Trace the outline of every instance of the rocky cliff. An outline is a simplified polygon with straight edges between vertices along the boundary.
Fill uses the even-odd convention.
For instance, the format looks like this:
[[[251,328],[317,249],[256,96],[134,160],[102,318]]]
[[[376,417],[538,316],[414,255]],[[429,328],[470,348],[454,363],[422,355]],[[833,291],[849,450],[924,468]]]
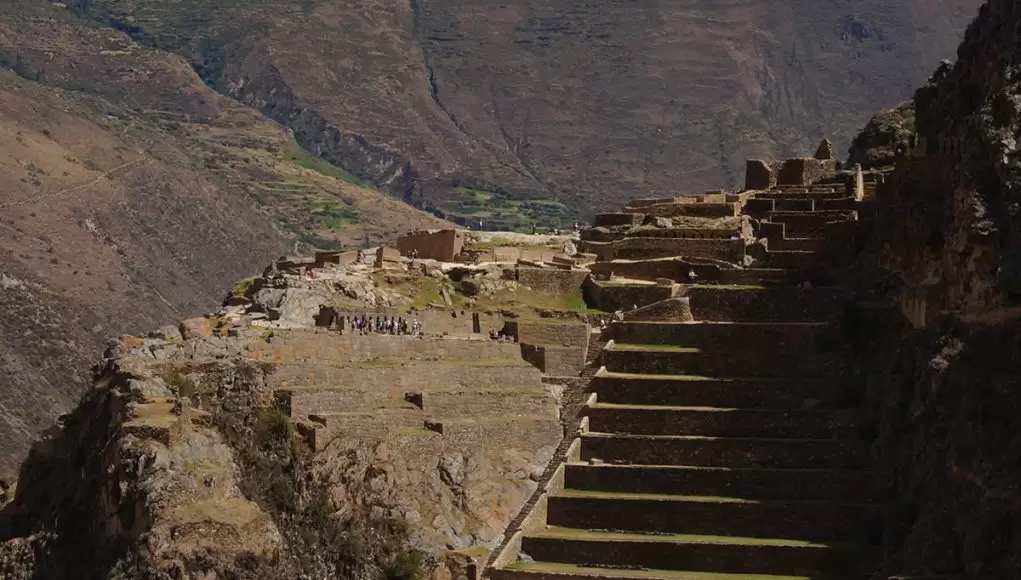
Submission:
[[[891,143],[898,140],[897,168],[877,196],[876,212],[856,276],[862,296],[873,306],[888,304],[886,308],[858,310],[855,335],[860,339],[862,368],[869,382],[878,438],[875,451],[883,464],[896,510],[887,539],[889,571],[919,574],[958,574],[968,578],[1016,578],[1021,576],[1021,537],[1015,525],[1021,515],[1021,495],[1018,491],[1020,441],[1015,420],[1021,408],[1021,385],[1013,369],[1019,356],[1018,259],[1021,240],[1018,210],[1021,199],[1021,159],[1016,148],[1021,132],[1021,8],[1013,0],[989,0],[967,31],[955,63],[944,62],[893,124],[888,113],[872,122],[855,143],[861,159],[891,157]],[[891,127],[914,125],[914,134],[906,135]]]

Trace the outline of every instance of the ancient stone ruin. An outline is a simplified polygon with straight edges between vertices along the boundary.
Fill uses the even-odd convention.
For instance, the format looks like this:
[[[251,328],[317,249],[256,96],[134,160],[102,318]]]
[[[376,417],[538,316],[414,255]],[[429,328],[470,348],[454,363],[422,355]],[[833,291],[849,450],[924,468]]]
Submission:
[[[595,364],[577,434],[558,466],[489,562],[488,577],[497,580],[560,580],[588,578],[864,578],[878,569],[883,517],[867,452],[870,435],[858,408],[863,388],[850,380],[848,352],[828,339],[828,322],[841,313],[842,300],[830,283],[842,270],[839,248],[849,240],[849,227],[868,209],[882,173],[839,168],[826,141],[813,157],[776,162],[749,161],[746,191],[633,201],[619,212],[597,215],[592,228],[584,231],[578,250],[598,256],[585,287],[590,301],[618,314],[601,337],[607,342]]]

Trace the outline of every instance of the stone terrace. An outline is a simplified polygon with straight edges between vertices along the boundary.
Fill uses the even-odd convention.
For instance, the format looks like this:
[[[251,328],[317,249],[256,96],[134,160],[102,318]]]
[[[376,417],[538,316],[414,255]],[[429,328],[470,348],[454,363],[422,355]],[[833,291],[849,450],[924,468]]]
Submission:
[[[519,344],[481,339],[372,335],[339,335],[333,332],[290,331],[248,346],[248,357],[272,364],[273,371],[268,378],[278,401],[317,451],[339,437],[383,436],[394,433],[415,434],[425,437],[464,438],[497,441],[510,437],[519,441],[535,439],[551,446],[559,442],[561,431],[555,394],[542,382],[541,373],[522,359]]]
[[[707,232],[719,224],[720,205],[734,204],[755,228],[750,236],[738,226],[733,233],[746,244],[748,259],[737,264],[697,255],[635,257],[632,261],[610,256],[592,268],[603,283],[627,289],[629,277],[673,288],[669,302],[688,305],[681,320],[650,320],[639,311],[608,327],[599,370],[592,379],[580,433],[534,507],[486,572],[493,580],[565,580],[642,578],[698,580],[866,579],[878,567],[883,510],[868,460],[869,432],[859,410],[864,388],[853,381],[846,351],[834,339],[829,320],[840,314],[842,299],[837,290],[805,281],[825,279],[811,272],[823,258],[822,249],[856,213],[866,194],[862,172],[838,172],[835,160],[811,158],[771,164],[750,161],[749,179],[762,187],[718,200],[709,196],[707,209],[662,209],[670,200],[639,201],[621,213],[601,218],[601,235],[655,223],[663,215],[705,216]],[[697,271],[700,284],[687,284],[688,269]],[[636,213],[643,207],[658,208],[654,218]]]

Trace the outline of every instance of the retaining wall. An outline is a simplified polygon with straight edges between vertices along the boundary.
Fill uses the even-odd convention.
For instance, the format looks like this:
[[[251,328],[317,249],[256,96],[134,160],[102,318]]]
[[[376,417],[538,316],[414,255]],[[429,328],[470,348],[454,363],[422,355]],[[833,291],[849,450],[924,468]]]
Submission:
[[[282,363],[335,363],[364,362],[377,360],[422,359],[441,359],[471,361],[488,360],[517,360],[520,355],[517,344],[480,338],[476,340],[471,339],[376,335],[359,336],[350,334],[339,335],[335,332],[325,331],[317,333],[303,330],[276,334],[268,343],[262,341],[250,343],[247,348],[248,356],[259,361]]]
[[[686,286],[681,293],[690,299],[691,312],[695,320],[714,321],[824,321],[841,309],[842,303],[841,295],[834,290],[825,288],[811,289],[788,287],[749,289],[703,286]]]
[[[526,343],[587,348],[589,339],[590,329],[589,325],[579,321],[543,319],[537,320],[517,320],[507,320],[504,326],[504,332],[515,338],[518,342]]]
[[[578,347],[565,347],[550,345],[533,345],[522,343],[520,356],[547,375],[560,376],[577,376],[584,367],[586,350]]]
[[[599,309],[610,312],[619,310],[630,311],[635,304],[640,308],[675,296],[678,291],[677,287],[654,284],[639,285],[635,284],[615,284],[589,280],[585,286],[585,293],[586,301]]]
[[[581,288],[582,284],[589,274],[588,270],[572,270],[537,268],[518,266],[517,271],[517,278],[518,282],[534,290],[554,294],[568,293]]]

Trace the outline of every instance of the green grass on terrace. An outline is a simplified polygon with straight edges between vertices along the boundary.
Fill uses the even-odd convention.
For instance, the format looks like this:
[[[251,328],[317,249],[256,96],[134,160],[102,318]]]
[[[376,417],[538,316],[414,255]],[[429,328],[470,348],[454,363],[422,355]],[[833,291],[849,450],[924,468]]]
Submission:
[[[285,159],[297,165],[316,172],[328,177],[333,177],[364,188],[375,189],[374,185],[359,178],[341,168],[331,164],[325,160],[306,151],[295,143],[289,150],[285,152]]]
[[[542,228],[570,228],[579,218],[578,212],[558,200],[548,199],[516,199],[506,192],[498,191],[489,191],[468,187],[455,187],[452,192],[455,197],[443,208],[451,215],[464,220],[471,225],[483,220],[485,230],[505,230],[523,232],[530,232],[532,224]]]

